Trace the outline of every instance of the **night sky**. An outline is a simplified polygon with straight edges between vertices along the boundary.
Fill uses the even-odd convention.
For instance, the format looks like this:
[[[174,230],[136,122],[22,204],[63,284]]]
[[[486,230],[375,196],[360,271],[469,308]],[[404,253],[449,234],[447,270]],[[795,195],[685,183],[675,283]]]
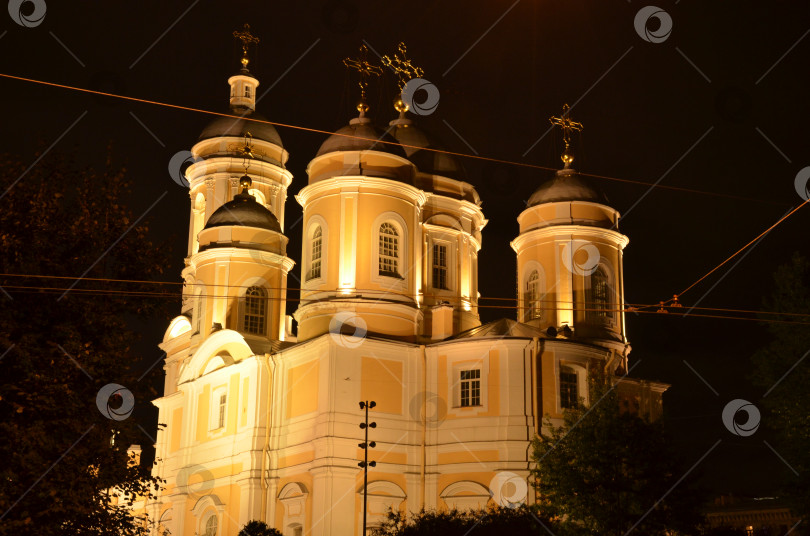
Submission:
[[[357,91],[341,62],[364,42],[381,54],[393,54],[400,39],[441,95],[438,111],[417,121],[449,150],[558,169],[562,136],[549,130],[548,118],[568,103],[585,130],[575,138],[576,168],[582,172],[715,193],[708,195],[596,178],[591,180],[623,215],[620,230],[631,239],[624,258],[627,303],[656,303],[678,293],[802,202],[793,183],[799,171],[810,164],[807,147],[810,2],[656,2],[672,21],[672,33],[659,43],[645,42],[633,26],[637,12],[646,5],[638,0],[461,2],[457,1],[360,3],[353,1],[195,2],[47,2],[47,14],[40,25],[27,29],[0,13],[1,73],[219,112],[227,111],[229,76],[237,71],[239,53],[231,34],[247,21],[261,42],[250,69],[260,81],[259,95],[272,86],[256,108],[275,122],[333,131],[353,117]],[[757,402],[763,393],[749,383],[751,353],[768,341],[763,326],[751,321],[628,314],[628,335],[633,346],[630,363],[641,360],[631,375],[672,383],[665,397],[666,420],[687,460],[696,460],[719,439],[723,441],[699,467],[712,490],[762,495],[773,492],[788,469],[762,442],[768,438],[764,425],[753,437],[734,437],[720,422],[722,407],[735,397]],[[172,280],[178,282],[188,234],[189,194],[169,177],[168,162],[177,151],[190,149],[211,116],[0,78],[4,149],[33,162],[38,148],[75,153],[79,165],[103,166],[109,144],[137,182],[130,208],[139,215],[167,191],[148,216],[157,234],[176,238]],[[516,218],[534,189],[552,176],[552,171],[462,158],[468,181],[478,188],[489,223],[484,231],[479,270],[481,296],[511,298],[515,296],[515,256],[508,243],[518,234]],[[798,250],[810,256],[810,208],[804,207],[754,247],[683,296],[685,306],[756,309],[772,287],[772,272]],[[306,183],[305,169],[325,135],[279,127],[294,178],[287,204],[288,256],[300,261],[301,208],[292,196]],[[371,88],[371,115],[380,127],[394,118],[395,81],[390,77]],[[166,320],[144,327],[143,359],[153,362]],[[507,310],[481,308],[482,322],[515,314]],[[699,373],[711,388],[684,364],[684,359]],[[658,22],[650,21],[647,29],[656,34]],[[289,312],[296,307],[292,291]]]

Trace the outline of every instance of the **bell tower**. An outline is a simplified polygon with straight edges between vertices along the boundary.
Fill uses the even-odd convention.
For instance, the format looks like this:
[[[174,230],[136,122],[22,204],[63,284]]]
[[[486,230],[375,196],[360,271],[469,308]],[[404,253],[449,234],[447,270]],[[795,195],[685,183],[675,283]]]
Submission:
[[[289,154],[283,147],[279,134],[263,115],[256,112],[258,79],[248,70],[250,51],[259,41],[246,26],[233,34],[241,45],[240,70],[230,78],[229,115],[216,118],[204,129],[191,151],[195,161],[186,171],[191,203],[188,258],[183,272],[184,284],[183,313],[191,318],[192,331],[202,340],[212,332],[222,329],[232,329],[257,340],[283,340],[287,337],[285,318],[287,275],[294,263],[286,255],[287,237],[283,235],[285,202],[292,175],[285,167]]]
[[[562,156],[563,168],[549,181],[540,186],[529,199],[527,208],[519,215],[520,234],[511,244],[517,255],[518,305],[518,320],[546,330],[549,335],[575,339],[600,345],[625,355],[627,348],[624,317],[623,250],[630,240],[618,231],[619,213],[609,205],[605,196],[588,185],[586,179],[572,168],[574,158],[571,148],[571,133],[582,130],[582,124],[571,120],[567,104],[561,115],[550,119],[552,124],[562,129],[565,148]]]

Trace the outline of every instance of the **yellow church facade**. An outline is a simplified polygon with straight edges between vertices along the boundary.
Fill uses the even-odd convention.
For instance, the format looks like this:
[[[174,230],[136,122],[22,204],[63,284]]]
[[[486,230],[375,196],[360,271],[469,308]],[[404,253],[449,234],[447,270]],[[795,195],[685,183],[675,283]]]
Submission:
[[[625,333],[622,253],[629,240],[618,231],[618,213],[568,165],[537,190],[519,217],[520,233],[511,244],[517,256],[518,316],[482,325],[478,313],[478,265],[485,219],[480,198],[455,161],[440,152],[402,107],[385,132],[376,128],[361,105],[359,115],[325,141],[308,166],[308,182],[295,197],[303,209],[301,262],[297,264],[288,256],[283,207],[293,178],[285,166],[289,156],[275,128],[255,111],[258,82],[244,65],[229,81],[231,111],[242,119],[220,117],[206,127],[192,150],[196,162],[186,171],[190,190],[189,244],[181,315],[171,321],[160,346],[166,353],[164,394],[154,402],[159,410],[156,475],[167,481],[157,500],[144,505],[156,534],[234,536],[250,520],[260,520],[288,535],[361,535],[364,491],[368,494],[368,527],[378,525],[389,509],[412,511],[531,502],[530,444],[546,418],[555,419],[586,396],[591,371],[627,372],[630,347]],[[618,386],[624,401],[635,411],[658,416],[665,385],[626,378]],[[369,438],[377,443],[369,452],[368,488],[364,490],[362,412],[357,403],[374,400]],[[300,275],[300,299],[293,317],[286,316],[288,276]]]

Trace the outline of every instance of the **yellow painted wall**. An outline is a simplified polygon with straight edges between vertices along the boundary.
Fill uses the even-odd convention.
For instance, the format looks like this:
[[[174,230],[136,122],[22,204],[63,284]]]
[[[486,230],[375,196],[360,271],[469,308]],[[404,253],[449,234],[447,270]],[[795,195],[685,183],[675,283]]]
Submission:
[[[375,411],[402,415],[403,363],[399,361],[363,356],[361,364],[361,373],[362,377],[361,388],[361,400],[374,400],[377,404]]]
[[[287,395],[286,418],[290,418],[316,411],[318,406],[319,366],[319,361],[315,360],[290,369],[287,373],[287,382],[288,390]]]

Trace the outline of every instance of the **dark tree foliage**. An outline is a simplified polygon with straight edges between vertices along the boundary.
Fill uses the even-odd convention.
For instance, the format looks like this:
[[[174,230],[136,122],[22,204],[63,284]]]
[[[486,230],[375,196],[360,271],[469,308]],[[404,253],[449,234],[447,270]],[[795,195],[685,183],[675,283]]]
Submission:
[[[279,530],[270,527],[265,522],[254,520],[249,522],[239,531],[238,536],[282,536],[282,534]]]
[[[154,286],[116,284],[83,278],[68,294],[63,293],[80,277],[144,280],[159,279],[167,262],[167,249],[151,244],[145,222],[130,228],[140,215],[131,212],[130,183],[123,169],[114,169],[109,161],[104,173],[79,169],[65,156],[48,156],[25,173],[27,166],[8,156],[1,158],[0,192],[4,192],[0,213],[0,351],[0,460],[0,534],[75,535],[130,535],[143,533],[145,520],[133,516],[127,504],[156,490],[158,483],[147,468],[131,462],[127,453],[129,445],[151,443],[132,417],[126,418],[123,392],[102,402],[101,407],[122,410],[121,421],[103,416],[96,399],[101,387],[116,382],[132,392],[136,409],[155,397],[148,380],[130,366],[136,359],[130,350],[136,338],[127,320],[160,316],[170,300],[139,296],[133,292],[155,291]],[[110,289],[129,291],[111,295]]]
[[[590,399],[595,403],[590,407],[581,406],[565,412],[562,426],[546,422],[546,431],[534,443],[533,459],[536,464],[533,475],[536,479],[539,498],[538,509],[545,516],[558,520],[558,535],[622,535],[628,533],[649,536],[680,534],[695,534],[702,517],[698,514],[701,498],[686,481],[675,484],[689,469],[679,462],[661,422],[648,422],[640,417],[620,410],[616,389],[612,389],[613,378],[596,375],[590,381]]]
[[[373,531],[374,536],[465,536],[469,535],[482,536],[527,535],[548,535],[550,531],[556,531],[554,523],[537,515],[524,505],[515,509],[492,506],[485,510],[460,511],[456,510],[446,511],[422,511],[416,514],[408,515],[398,511],[391,511],[382,525]]]
[[[773,446],[788,463],[798,472],[798,476],[791,475],[785,490],[793,511],[799,517],[807,519],[810,513],[810,388],[810,325],[790,323],[769,323],[767,327],[773,340],[753,356],[754,372],[753,381],[763,389],[763,397],[757,404],[763,410],[762,423],[775,433]],[[775,288],[772,294],[764,300],[763,309],[781,313],[775,319],[790,322],[810,322],[810,260],[796,253],[788,264],[779,267],[775,274]],[[804,523],[797,530],[809,531]],[[774,316],[768,315],[768,320],[773,320]]]

